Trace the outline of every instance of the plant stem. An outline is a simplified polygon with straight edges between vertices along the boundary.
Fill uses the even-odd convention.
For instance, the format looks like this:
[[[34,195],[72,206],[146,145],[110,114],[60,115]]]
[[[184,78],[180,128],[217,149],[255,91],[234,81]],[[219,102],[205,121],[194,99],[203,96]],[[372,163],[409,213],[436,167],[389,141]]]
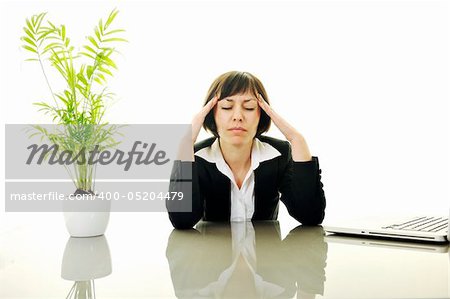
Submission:
[[[51,93],[51,95],[56,105],[56,107],[59,111],[59,106],[57,101],[55,97],[52,89],[45,71],[41,58],[40,50],[37,46],[38,53],[37,51],[38,56],[38,60],[42,71],[48,87]]]

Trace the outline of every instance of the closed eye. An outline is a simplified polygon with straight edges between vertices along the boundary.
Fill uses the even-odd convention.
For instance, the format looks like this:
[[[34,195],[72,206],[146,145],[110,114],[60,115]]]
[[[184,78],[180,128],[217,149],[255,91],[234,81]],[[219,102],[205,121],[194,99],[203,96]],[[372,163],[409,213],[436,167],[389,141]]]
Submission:
[[[231,107],[221,107],[221,109],[226,110],[230,110],[233,108]],[[252,111],[256,109],[257,108],[243,108],[248,111]]]

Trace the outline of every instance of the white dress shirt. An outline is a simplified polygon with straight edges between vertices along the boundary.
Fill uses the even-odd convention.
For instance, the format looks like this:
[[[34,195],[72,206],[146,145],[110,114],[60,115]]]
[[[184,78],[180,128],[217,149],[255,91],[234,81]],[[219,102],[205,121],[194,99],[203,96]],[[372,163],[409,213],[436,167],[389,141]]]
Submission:
[[[269,144],[261,141],[255,137],[252,147],[251,154],[251,166],[245,177],[240,189],[237,185],[233,174],[230,168],[224,159],[221,150],[220,151],[219,139],[216,139],[212,145],[196,152],[195,155],[202,158],[211,163],[215,163],[218,170],[229,178],[231,183],[231,212],[230,221],[251,221],[254,211],[254,170],[258,167],[261,162],[272,159],[282,154],[279,151]]]

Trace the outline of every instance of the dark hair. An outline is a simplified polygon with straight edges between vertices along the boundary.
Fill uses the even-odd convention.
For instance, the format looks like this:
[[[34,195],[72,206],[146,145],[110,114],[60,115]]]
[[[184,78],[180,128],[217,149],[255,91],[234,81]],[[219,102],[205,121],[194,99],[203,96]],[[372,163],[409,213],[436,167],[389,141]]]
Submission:
[[[250,73],[246,72],[230,71],[219,76],[211,85],[208,91],[204,104],[205,106],[215,95],[219,96],[219,100],[234,95],[248,92],[252,93],[257,97],[259,93],[270,106],[267,94],[263,85],[259,79]],[[256,134],[255,138],[269,130],[271,122],[270,118],[262,108]],[[214,118],[213,110],[211,110],[205,118],[203,125],[204,129],[211,132],[215,137],[219,137],[216,124]]]

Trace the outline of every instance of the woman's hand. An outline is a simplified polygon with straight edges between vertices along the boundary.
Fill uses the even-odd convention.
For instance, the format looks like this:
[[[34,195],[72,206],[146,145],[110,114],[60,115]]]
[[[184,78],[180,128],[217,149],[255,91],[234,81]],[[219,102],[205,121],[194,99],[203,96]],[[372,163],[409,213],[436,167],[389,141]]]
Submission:
[[[218,96],[216,95],[203,107],[199,113],[195,115],[192,121],[192,144],[194,144],[196,140],[203,125],[205,119],[208,114],[214,107],[217,104],[218,100]]]
[[[177,156],[177,159],[183,161],[195,161],[194,152],[194,144],[196,140],[203,125],[205,119],[207,115],[213,108],[218,102],[218,97],[214,96],[200,111],[200,112],[196,114],[192,120],[191,134],[188,132],[182,137]]]
[[[266,113],[271,119],[285,137],[291,144],[292,148],[292,156],[293,160],[297,162],[306,161],[310,161],[312,157],[310,153],[306,142],[303,136],[292,126],[277,113],[273,109],[263,98],[260,93],[258,96],[258,104]]]
[[[179,148],[177,154],[177,160],[186,161],[191,161],[191,162],[195,161],[194,152],[194,144],[202,127],[204,121],[207,115],[213,108],[216,104],[218,100],[218,96],[215,96],[203,107],[199,113],[194,116],[192,123],[191,130],[187,132],[183,136],[180,141]]]

